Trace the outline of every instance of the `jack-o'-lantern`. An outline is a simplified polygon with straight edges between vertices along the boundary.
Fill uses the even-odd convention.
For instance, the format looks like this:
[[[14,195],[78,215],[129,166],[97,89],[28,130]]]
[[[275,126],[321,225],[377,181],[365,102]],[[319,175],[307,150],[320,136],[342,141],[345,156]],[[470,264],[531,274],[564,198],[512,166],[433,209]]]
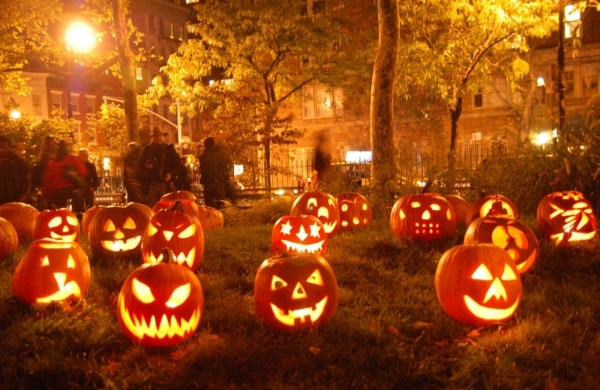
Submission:
[[[141,255],[141,237],[148,222],[153,215],[153,211],[147,206],[140,203],[131,202],[125,205],[116,205],[103,207],[95,213],[89,226],[89,243],[94,255],[117,255],[125,257]]]
[[[17,232],[19,238],[19,242],[22,243],[32,240],[35,221],[40,212],[34,207],[26,203],[20,202],[11,202],[0,205],[0,217],[4,218],[11,223]]]
[[[122,285],[118,298],[117,309],[117,317],[124,334],[132,340],[149,347],[165,347],[177,344],[191,337],[200,324],[204,301],[201,283],[193,271],[187,267],[171,262],[171,255],[167,248],[163,257],[168,260],[154,264],[145,263],[133,271]]]
[[[78,242],[43,238],[33,242],[19,261],[12,279],[12,289],[14,296],[29,304],[77,300],[81,299],[89,287],[91,280],[91,271],[88,256]]]
[[[555,192],[547,195],[539,202],[537,210],[537,222],[540,230],[544,237],[557,245],[563,245],[580,241],[590,241],[595,237],[597,222],[591,205],[582,193],[578,191],[564,191],[562,192]]]
[[[172,208],[159,210],[150,220],[142,236],[142,241],[141,245],[143,262],[154,264],[163,261],[163,248],[168,247],[173,253],[173,259],[177,264],[184,265],[194,270],[200,265],[204,254],[204,233],[201,225],[197,218],[183,211],[181,202],[177,201]]]
[[[398,237],[428,242],[451,237],[455,234],[457,224],[455,211],[446,199],[437,194],[429,193],[424,193],[420,194],[412,194],[404,195],[395,202],[390,215],[390,224],[392,232]]]
[[[61,209],[44,210],[39,213],[36,219],[34,227],[33,239],[36,240],[42,238],[49,238],[67,241],[78,241],[80,233],[80,225],[77,216],[70,210],[66,208],[59,208]]]
[[[451,194],[443,195],[443,196],[451,205],[456,213],[457,225],[461,225],[468,226],[471,220],[471,206],[469,202],[460,195]]]
[[[0,216],[0,260],[14,253],[18,247],[19,243],[18,239],[18,235],[13,225],[8,221]]]
[[[319,219],[311,215],[293,216],[287,216],[280,217],[275,223],[272,230],[271,246],[273,254],[290,253],[288,254],[301,253],[309,253],[322,254],[326,251],[328,240],[328,236],[324,229],[322,224]]]
[[[290,211],[290,216],[309,215],[317,217],[322,223],[326,233],[329,235],[336,233],[339,228],[340,220],[339,210],[336,198],[329,193],[317,191],[309,191],[303,193],[295,199]]]
[[[491,217],[481,217],[476,219],[469,225],[464,237],[464,244],[477,243],[489,243],[497,245],[506,251],[515,263],[517,270],[521,273],[528,271],[535,263],[539,255],[539,244],[536,235],[530,227],[520,220],[512,217],[504,216],[495,216]]]
[[[372,209],[370,204],[366,197],[359,193],[355,192],[347,192],[336,195],[340,217],[340,229],[344,230],[364,227],[370,225],[372,221]]]
[[[508,320],[514,315],[522,299],[522,284],[520,276],[514,262],[505,250],[493,244],[472,244],[455,246],[444,253],[439,261],[435,276],[435,286],[437,297],[444,311],[455,320],[473,326],[482,326]]]
[[[83,233],[87,236],[89,236],[89,226],[95,214],[99,211],[106,206],[96,205],[87,209],[83,214],[81,221],[81,229]]]
[[[502,195],[497,194],[495,195],[486,195],[474,201],[471,205],[470,222],[479,217],[488,216],[507,215],[515,218],[519,218],[519,212],[517,206],[508,198]]]
[[[162,209],[169,209],[174,206],[176,201],[179,201],[182,205],[183,211],[192,215],[199,219],[199,206],[197,202],[197,198],[192,192],[185,190],[178,190],[163,195],[159,200],[153,207],[153,211],[156,212]]]
[[[338,285],[333,271],[329,264],[322,256],[313,254],[297,254],[270,258],[264,261],[259,268],[256,275],[254,285],[254,301],[255,311],[259,319],[270,329],[288,332],[307,330],[326,323],[334,316],[338,302]]]
[[[198,211],[199,215],[198,218],[204,230],[205,231],[222,229],[224,226],[224,218],[223,213],[219,210],[215,208],[203,205],[198,205]]]

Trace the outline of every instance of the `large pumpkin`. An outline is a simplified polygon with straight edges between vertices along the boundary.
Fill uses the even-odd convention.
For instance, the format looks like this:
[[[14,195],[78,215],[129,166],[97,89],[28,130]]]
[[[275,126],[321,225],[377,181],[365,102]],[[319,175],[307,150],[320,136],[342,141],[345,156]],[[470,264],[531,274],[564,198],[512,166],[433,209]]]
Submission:
[[[0,260],[5,257],[10,255],[14,253],[18,247],[19,243],[17,232],[12,224],[4,218],[0,217]]]
[[[539,244],[536,236],[532,229],[526,224],[520,220],[512,217],[504,216],[490,216],[477,218],[469,225],[464,237],[464,244],[479,243],[489,243],[497,245],[506,251],[514,261],[518,271],[521,273],[528,271],[535,263],[539,255]]]
[[[444,253],[439,261],[435,276],[435,286],[437,297],[444,311],[455,320],[473,326],[482,326],[508,320],[514,315],[521,301],[522,295],[522,285],[520,275],[513,261],[505,250],[493,244],[466,244],[453,247]]]
[[[448,201],[438,194],[426,193],[421,194],[412,194],[404,195],[395,202],[390,215],[390,226],[393,233],[398,237],[428,242],[451,237],[456,233],[456,215],[454,210]]]
[[[292,205],[290,212],[290,216],[309,215],[317,217],[322,223],[327,234],[330,235],[336,233],[339,228],[340,220],[340,216],[337,199],[329,193],[317,191],[309,191],[303,193],[297,197]]]
[[[471,205],[470,222],[477,218],[485,216],[506,215],[511,217],[518,218],[519,216],[519,212],[517,206],[509,199],[502,195],[497,194],[493,195],[486,195],[474,201]]]
[[[537,221],[540,231],[544,237],[557,245],[562,245],[579,241],[590,241],[595,237],[597,222],[591,205],[582,193],[578,191],[564,191],[562,192],[555,192],[547,195],[539,202],[537,210]]]
[[[125,257],[141,255],[141,242],[142,234],[148,222],[153,215],[153,211],[147,206],[140,203],[131,202],[125,205],[116,205],[104,207],[95,213],[89,226],[89,243],[94,255],[117,255]]]
[[[44,210],[39,213],[36,219],[34,227],[33,239],[36,240],[42,238],[50,238],[68,241],[78,241],[80,233],[80,225],[77,216],[70,210],[66,208],[59,208],[61,209]]]
[[[345,192],[337,195],[336,198],[339,210],[340,218],[340,229],[345,230],[364,227],[370,225],[372,221],[372,209],[370,203],[364,195],[356,192]]]
[[[0,205],[0,217],[4,218],[12,224],[16,231],[19,238],[19,242],[22,243],[32,240],[33,236],[34,223],[40,211],[28,204],[20,202],[11,202]]]
[[[155,347],[163,347],[175,345],[191,337],[198,327],[201,319],[204,301],[201,283],[193,271],[187,267],[179,265],[170,261],[171,256],[165,248],[165,261],[154,264],[145,263],[133,271],[123,284],[118,297],[117,310],[118,321],[125,335],[144,346]]]
[[[194,270],[200,265],[204,254],[204,234],[202,226],[196,217],[183,211],[181,202],[176,201],[174,206],[169,209],[161,209],[152,217],[147,225],[142,237],[141,247],[142,251],[142,257],[144,262],[154,264],[163,261],[163,248],[167,247],[172,251],[174,256],[173,260],[180,265],[184,265]]]
[[[288,332],[307,330],[326,323],[333,317],[337,308],[338,300],[338,284],[333,271],[328,262],[322,256],[311,254],[300,254],[269,258],[262,263],[257,272],[254,284],[254,303],[255,311],[259,319],[270,329]]]
[[[272,251],[275,255],[285,253],[293,254],[296,253],[309,253],[322,254],[326,251],[328,240],[328,236],[323,227],[321,221],[312,215],[292,216],[283,216],[276,221],[272,229],[271,242],[271,247]]]
[[[29,304],[40,303],[46,303],[69,300],[79,300],[87,290],[91,281],[91,271],[88,256],[78,242],[43,238],[33,242],[20,260],[13,275],[12,284],[12,291],[16,297]]]

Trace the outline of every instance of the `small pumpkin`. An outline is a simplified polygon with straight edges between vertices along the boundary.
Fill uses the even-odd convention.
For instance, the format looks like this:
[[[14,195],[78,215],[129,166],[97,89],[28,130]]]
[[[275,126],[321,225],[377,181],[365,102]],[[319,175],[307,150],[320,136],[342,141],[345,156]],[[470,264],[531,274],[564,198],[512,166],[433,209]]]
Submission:
[[[0,205],[0,217],[4,218],[10,222],[17,232],[19,238],[19,242],[22,243],[30,241],[33,239],[33,232],[35,221],[39,213],[39,210],[29,204],[21,202],[9,202],[4,204]]]
[[[292,216],[283,216],[276,221],[272,229],[271,242],[271,247],[272,251],[275,255],[285,253],[291,254],[296,253],[309,253],[322,254],[326,251],[328,240],[328,236],[323,227],[321,221],[312,215]]]
[[[99,211],[106,206],[99,205],[95,205],[85,210],[82,216],[81,223],[81,231],[87,236],[89,236],[89,226],[95,214]]]
[[[294,201],[291,208],[290,213],[291,216],[310,215],[317,217],[322,223],[327,234],[332,235],[338,231],[340,223],[340,215],[337,200],[334,196],[328,193],[319,191],[307,191],[298,196]]]
[[[80,224],[76,215],[70,210],[66,208],[58,208],[60,209],[44,210],[39,213],[35,221],[33,237],[34,240],[42,238],[50,238],[68,241],[78,241],[80,233]]]
[[[451,248],[443,254],[438,264],[435,276],[435,286],[437,297],[444,311],[455,320],[473,326],[482,326],[505,321],[511,318],[515,313],[522,299],[522,284],[520,276],[514,262],[505,250],[493,244],[476,243],[456,246]]]
[[[338,303],[338,284],[334,273],[328,262],[322,256],[313,254],[296,254],[279,256],[267,259],[261,264],[256,274],[254,285],[254,303],[255,311],[259,319],[270,329],[286,332],[293,332],[313,329],[330,321],[336,311]]]
[[[18,235],[13,225],[9,221],[4,218],[0,217],[0,259],[13,254],[17,249],[19,244]]]
[[[457,225],[462,225],[466,227],[468,226],[471,220],[471,205],[466,199],[459,195],[452,194],[442,195],[451,205],[456,213]]]
[[[339,210],[340,218],[340,230],[346,230],[364,227],[370,225],[372,221],[372,208],[369,202],[365,196],[356,192],[345,192],[337,195],[336,198]]]
[[[584,242],[592,240],[596,236],[597,223],[596,218],[590,203],[582,193],[578,191],[564,191],[547,194],[539,203],[537,210],[537,221],[540,231],[544,237],[552,242],[556,245],[563,245],[576,242]]]
[[[78,242],[43,238],[33,242],[19,261],[12,279],[12,289],[14,296],[29,304],[55,302],[81,299],[89,287],[91,280],[91,271],[88,256]]]
[[[145,263],[133,271],[124,282],[119,293],[117,307],[117,315],[120,326],[125,335],[132,340],[148,347],[165,347],[175,345],[191,337],[198,327],[202,316],[204,299],[201,283],[193,271],[187,267],[172,262],[172,253],[165,247],[163,257],[165,261],[154,264]]]
[[[430,242],[445,238],[452,237],[456,231],[456,215],[454,210],[448,201],[438,194],[427,193],[404,195],[395,202],[390,215],[390,226],[393,233],[398,237],[426,242]]]
[[[215,208],[208,206],[202,205],[198,205],[198,212],[199,214],[198,218],[204,230],[205,231],[222,229],[224,226],[224,218],[223,213],[219,210]]]
[[[496,194],[494,195],[486,195],[474,201],[471,205],[470,222],[477,218],[485,216],[507,215],[511,217],[518,218],[520,213],[515,203],[503,195]]]
[[[192,192],[185,190],[178,190],[163,195],[159,200],[153,207],[153,211],[157,212],[162,209],[169,209],[173,207],[177,201],[181,202],[183,211],[192,215],[199,219],[200,215],[199,206],[197,202],[197,198]]]

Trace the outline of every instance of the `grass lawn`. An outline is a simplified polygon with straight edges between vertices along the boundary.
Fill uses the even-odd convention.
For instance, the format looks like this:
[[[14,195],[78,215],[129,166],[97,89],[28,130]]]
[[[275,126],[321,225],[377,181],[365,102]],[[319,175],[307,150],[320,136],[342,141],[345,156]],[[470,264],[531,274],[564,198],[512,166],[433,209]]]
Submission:
[[[326,257],[335,272],[339,286],[339,306],[331,322],[310,332],[286,334],[267,329],[254,314],[253,295],[254,276],[261,262],[270,256],[271,225],[290,205],[225,211],[226,228],[205,233],[205,256],[197,273],[204,290],[204,310],[199,329],[190,339],[173,347],[156,349],[138,346],[123,334],[116,318],[116,301],[123,281],[141,262],[130,260],[91,259],[92,283],[84,301],[72,305],[26,306],[11,295],[11,276],[26,247],[21,247],[12,258],[0,260],[0,389],[426,389],[591,389],[600,386],[600,253],[597,240],[589,244],[557,248],[545,242],[540,243],[541,256],[534,268],[522,276],[523,299],[514,318],[507,322],[476,328],[453,321],[442,309],[436,297],[434,278],[438,260],[446,250],[462,242],[463,229],[452,239],[429,245],[402,241],[391,234],[388,220],[377,220],[363,230],[343,232],[331,237]],[[532,219],[523,218],[537,232]],[[88,249],[85,236],[81,243]]]

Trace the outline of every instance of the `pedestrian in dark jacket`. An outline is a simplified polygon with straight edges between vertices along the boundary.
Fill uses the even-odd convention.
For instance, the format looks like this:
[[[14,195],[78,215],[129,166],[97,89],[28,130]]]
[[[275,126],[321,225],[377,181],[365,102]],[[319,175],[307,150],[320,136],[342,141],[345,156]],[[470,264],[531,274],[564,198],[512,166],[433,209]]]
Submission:
[[[99,178],[97,172],[96,167],[93,163],[89,161],[89,154],[88,149],[82,148],[78,150],[78,156],[82,161],[88,171],[88,175],[85,177],[86,185],[82,188],[82,192],[84,204],[84,210],[94,206],[94,196],[95,192],[99,185]]]
[[[148,182],[144,172],[140,167],[139,163],[142,150],[141,145],[135,142],[131,142],[127,145],[128,149],[123,161],[123,178],[128,200],[129,202],[146,203],[146,195],[148,187]]]
[[[12,150],[11,141],[5,137],[0,137],[0,204],[11,202],[22,202],[26,199],[30,186],[30,168],[23,158],[18,155]]]
[[[208,206],[218,208],[222,207],[226,198],[226,191],[229,179],[229,172],[231,165],[227,156],[221,148],[216,145],[213,137],[209,137],[204,140],[204,152],[199,156],[201,177],[200,182],[203,186],[205,204]]]

